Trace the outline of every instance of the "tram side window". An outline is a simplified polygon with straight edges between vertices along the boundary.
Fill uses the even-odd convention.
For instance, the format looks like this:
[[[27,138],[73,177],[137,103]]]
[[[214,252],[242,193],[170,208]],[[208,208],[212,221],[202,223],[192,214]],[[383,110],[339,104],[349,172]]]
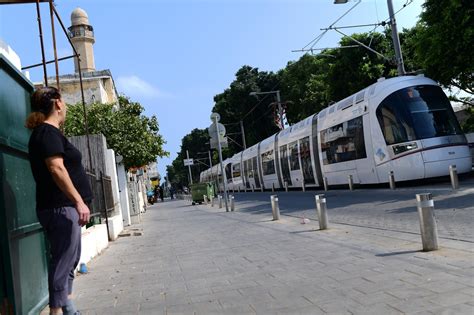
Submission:
[[[291,170],[299,170],[300,168],[298,154],[298,145],[296,140],[295,142],[293,142],[288,145],[290,152],[290,166]]]
[[[300,140],[300,153],[303,173],[303,177],[306,183],[314,183],[314,178],[312,166],[310,148],[310,144],[309,137],[305,137]]]
[[[266,152],[261,155],[262,159],[263,173],[263,175],[270,175],[275,173],[274,159],[273,154],[273,150],[271,150]]]
[[[233,178],[236,178],[241,176],[241,169],[240,164],[233,164],[232,169],[233,167]]]
[[[323,162],[325,165],[365,158],[367,157],[365,147],[365,145],[362,116],[356,118],[321,131],[321,146]]]

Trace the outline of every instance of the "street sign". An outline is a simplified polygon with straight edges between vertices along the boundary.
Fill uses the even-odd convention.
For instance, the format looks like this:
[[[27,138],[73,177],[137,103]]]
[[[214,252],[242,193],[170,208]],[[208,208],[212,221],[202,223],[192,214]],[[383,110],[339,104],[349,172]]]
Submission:
[[[184,164],[184,166],[190,166],[194,164],[193,161],[193,159],[191,158],[189,159],[185,159],[183,160]]]
[[[219,123],[217,124],[217,128],[214,122],[213,125],[212,123],[208,129],[208,132],[211,138],[216,138],[217,136],[217,129],[219,130],[219,135],[222,137],[224,137],[226,133],[226,130],[224,125]]]
[[[218,123],[220,120],[220,114],[216,113],[212,113],[210,117],[212,122],[214,123],[217,117],[217,119]]]
[[[211,137],[210,141],[210,145],[211,149],[218,149],[218,144],[217,137]],[[220,138],[221,147],[223,148],[227,148],[228,146],[228,142],[227,137],[223,136],[218,137]]]

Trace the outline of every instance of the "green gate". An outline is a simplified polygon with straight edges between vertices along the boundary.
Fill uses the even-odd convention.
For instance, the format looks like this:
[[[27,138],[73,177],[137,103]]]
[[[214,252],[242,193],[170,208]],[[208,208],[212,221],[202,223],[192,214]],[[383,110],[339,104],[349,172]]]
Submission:
[[[43,231],[36,217],[35,204],[35,185],[28,159],[28,142],[30,133],[24,126],[25,120],[30,111],[30,96],[34,88],[30,82],[10,63],[0,53],[0,182],[2,186],[0,193],[0,298],[0,314],[39,314],[41,308],[45,306],[48,298],[46,245]]]

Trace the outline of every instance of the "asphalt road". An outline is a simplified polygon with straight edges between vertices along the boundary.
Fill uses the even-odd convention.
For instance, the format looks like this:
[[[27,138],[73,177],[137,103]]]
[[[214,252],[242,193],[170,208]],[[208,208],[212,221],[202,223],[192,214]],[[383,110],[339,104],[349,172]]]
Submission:
[[[419,193],[432,193],[435,204],[435,214],[437,221],[439,237],[469,242],[474,242],[474,175],[472,174],[460,180],[460,189],[453,191],[449,182],[444,181],[408,187],[397,188],[393,191],[387,188],[362,188],[351,191],[343,189],[325,191],[289,191],[275,191],[279,198],[280,212],[282,216],[306,217],[313,221],[317,219],[314,196],[316,194],[326,194],[329,222],[357,226],[408,233],[420,234],[420,229],[415,196]],[[271,217],[270,192],[235,193],[236,211],[260,213],[267,213]]]

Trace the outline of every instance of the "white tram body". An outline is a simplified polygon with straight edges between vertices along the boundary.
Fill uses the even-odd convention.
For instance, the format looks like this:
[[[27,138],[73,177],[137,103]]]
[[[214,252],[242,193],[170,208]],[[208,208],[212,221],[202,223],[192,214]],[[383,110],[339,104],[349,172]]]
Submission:
[[[423,76],[405,76],[388,79],[380,79],[372,85],[340,101],[245,150],[224,161],[230,189],[235,188],[259,189],[284,188],[286,184],[290,188],[322,186],[324,176],[330,185],[348,184],[348,176],[351,175],[354,183],[365,184],[387,183],[392,170],[396,181],[406,181],[449,175],[449,165],[456,165],[458,174],[470,172],[472,161],[467,141],[460,128],[448,99],[440,87],[432,80]]]

